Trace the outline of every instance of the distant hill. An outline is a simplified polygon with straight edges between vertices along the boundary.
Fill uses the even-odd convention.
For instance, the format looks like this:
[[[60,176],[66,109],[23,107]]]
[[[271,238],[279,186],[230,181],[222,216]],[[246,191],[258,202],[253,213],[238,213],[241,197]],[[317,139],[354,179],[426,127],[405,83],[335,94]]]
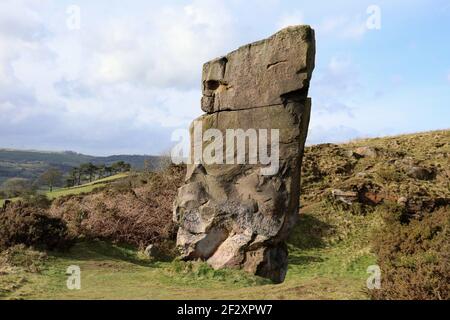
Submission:
[[[145,160],[148,160],[150,169],[154,170],[158,168],[160,163],[161,158],[157,156],[135,155],[116,155],[101,157],[86,155],[70,151],[60,152],[54,152],[27,150],[0,149],[0,184],[10,178],[19,177],[29,179],[35,179],[50,167],[54,167],[58,168],[65,173],[69,172],[71,168],[76,167],[84,163],[92,162],[97,165],[101,164],[110,165],[115,162],[119,161],[123,161],[130,164],[134,170],[139,170],[143,169]]]

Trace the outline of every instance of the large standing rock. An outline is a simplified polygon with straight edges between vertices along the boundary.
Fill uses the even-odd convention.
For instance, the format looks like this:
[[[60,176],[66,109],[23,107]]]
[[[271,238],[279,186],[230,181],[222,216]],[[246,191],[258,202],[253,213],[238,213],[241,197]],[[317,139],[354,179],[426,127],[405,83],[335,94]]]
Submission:
[[[258,163],[248,164],[207,164],[203,162],[188,165],[186,184],[180,188],[174,206],[174,219],[179,225],[177,242],[185,260],[201,259],[207,261],[213,268],[237,267],[278,282],[283,282],[287,269],[287,250],[285,241],[296,221],[299,206],[300,174],[303,151],[308,128],[311,103],[308,94],[309,84],[314,67],[315,46],[314,31],[308,26],[297,26],[284,29],[267,39],[244,46],[224,57],[205,63],[203,70],[203,88],[202,109],[207,113],[196,120],[204,131],[212,128],[220,130],[225,135],[227,129],[279,129],[279,171],[271,176],[263,175],[260,169],[267,166]],[[191,142],[194,142],[194,125],[191,129]],[[211,141],[202,142],[204,150]],[[225,154],[230,146],[226,145],[224,150]],[[245,153],[250,153],[248,146]],[[267,145],[270,151],[270,140]]]

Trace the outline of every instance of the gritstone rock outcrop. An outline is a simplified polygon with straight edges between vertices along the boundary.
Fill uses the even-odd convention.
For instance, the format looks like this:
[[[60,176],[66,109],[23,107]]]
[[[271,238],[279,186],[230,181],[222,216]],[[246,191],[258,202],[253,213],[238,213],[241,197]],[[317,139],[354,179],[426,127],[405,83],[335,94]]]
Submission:
[[[305,141],[308,129],[311,105],[308,93],[310,81],[314,67],[315,47],[314,31],[308,26],[296,26],[284,29],[267,39],[243,46],[225,56],[206,63],[203,68],[203,93],[201,107],[205,114],[196,120],[204,131],[212,128],[220,130],[224,135],[228,129],[269,129],[279,129],[279,169],[276,174],[270,176],[261,174],[262,164],[208,164],[201,162],[188,165],[185,185],[180,188],[174,204],[174,219],[179,225],[177,242],[184,260],[204,260],[214,268],[239,268],[277,282],[283,282],[287,269],[287,248],[285,242],[298,217],[301,166]],[[211,141],[202,141],[204,149]],[[195,133],[191,126],[191,143]],[[250,149],[246,148],[247,156]]]

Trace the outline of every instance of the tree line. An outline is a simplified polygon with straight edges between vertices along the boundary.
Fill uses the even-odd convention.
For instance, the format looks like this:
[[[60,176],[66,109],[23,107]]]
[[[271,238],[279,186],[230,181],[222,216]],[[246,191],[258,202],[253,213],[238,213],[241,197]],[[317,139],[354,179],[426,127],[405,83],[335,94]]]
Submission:
[[[78,167],[72,168],[66,181],[66,186],[69,187],[80,185],[86,182],[90,182],[124,172],[127,172],[131,170],[131,165],[123,161],[119,161],[114,163],[110,166],[104,164],[96,165],[89,163],[83,164]]]
[[[0,198],[13,198],[35,193],[41,187],[47,187],[50,192],[53,191],[53,187],[72,187],[81,185],[85,183],[108,177],[120,173],[131,171],[131,165],[123,161],[118,161],[110,165],[103,164],[97,165],[90,163],[81,164],[79,167],[73,167],[68,174],[63,174],[63,172],[57,168],[50,168],[43,172],[35,181],[23,178],[12,178],[5,181],[0,188]]]

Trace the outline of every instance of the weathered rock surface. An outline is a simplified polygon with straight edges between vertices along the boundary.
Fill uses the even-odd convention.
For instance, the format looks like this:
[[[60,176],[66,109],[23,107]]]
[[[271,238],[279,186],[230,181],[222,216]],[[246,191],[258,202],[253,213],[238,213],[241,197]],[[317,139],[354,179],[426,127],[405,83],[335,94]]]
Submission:
[[[226,110],[237,110],[282,104],[286,101],[294,99],[303,100],[307,97],[310,81],[314,67],[315,48],[314,31],[308,26],[299,26],[284,29],[267,39],[243,46],[224,57],[219,58],[205,64],[203,68],[203,89],[202,110],[208,113]]]
[[[364,146],[366,147],[360,147],[356,149],[353,153],[358,157],[364,157],[375,158],[379,156],[379,151],[375,148]]]
[[[195,120],[201,123],[203,130],[216,129],[225,134],[228,129],[279,129],[279,170],[273,175],[263,175],[261,169],[268,166],[260,163],[249,164],[250,146],[246,150],[246,164],[208,164],[204,162],[188,165],[185,185],[180,188],[174,204],[174,219],[179,225],[177,243],[185,260],[202,259],[215,268],[234,267],[280,282],[284,280],[287,269],[287,250],[285,242],[298,216],[300,186],[300,173],[303,153],[309,122],[311,102],[307,96],[314,65],[315,45],[314,32],[308,25],[285,28],[268,39],[244,46],[228,55],[205,64],[203,70],[203,88],[202,109],[208,113]],[[205,141],[202,149],[207,148],[211,141]],[[194,134],[192,126],[191,131],[192,143]],[[229,146],[225,144],[224,155]],[[266,146],[270,150],[270,139]]]

